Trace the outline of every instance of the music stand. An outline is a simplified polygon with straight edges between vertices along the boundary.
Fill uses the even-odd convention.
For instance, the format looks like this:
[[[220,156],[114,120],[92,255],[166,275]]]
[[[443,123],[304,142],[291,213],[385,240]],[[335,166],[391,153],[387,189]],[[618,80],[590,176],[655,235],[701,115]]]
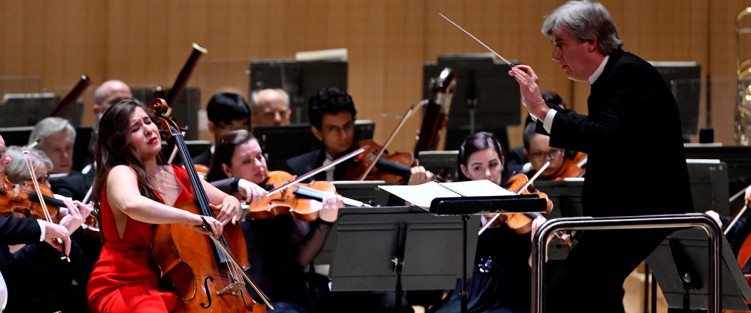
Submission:
[[[708,271],[708,244],[706,231],[694,228],[677,231],[668,236],[653,252],[646,260],[656,281],[660,286],[670,308],[674,308],[686,310],[693,309],[709,310],[707,284],[709,280]],[[745,301],[751,298],[751,289],[740,268],[726,238],[721,236],[722,243],[721,254],[721,282],[722,310],[750,311]]]
[[[463,222],[463,256],[462,260],[466,262],[468,254],[467,245],[472,243],[468,241],[467,222],[471,215],[489,213],[505,213],[546,212],[547,201],[536,195],[515,195],[513,196],[491,196],[469,197],[436,198],[431,201],[431,205],[429,211],[437,215],[461,215]],[[462,281],[461,286],[461,313],[467,313],[468,297],[466,290],[467,276],[467,266],[463,264],[462,269],[464,271],[461,276]]]
[[[465,254],[461,260],[445,256],[454,254],[465,244],[462,240],[463,225],[467,222],[458,216],[436,216],[416,207],[403,207],[353,208],[343,208],[339,210],[339,217],[330,236],[336,236],[333,240],[334,248],[331,255],[329,276],[331,280],[331,291],[396,291],[397,307],[401,306],[403,290],[423,290],[454,289],[461,270],[465,271],[471,266],[477,242],[477,234],[472,235],[467,248],[472,254]],[[473,216],[470,223],[479,227],[479,217]]]

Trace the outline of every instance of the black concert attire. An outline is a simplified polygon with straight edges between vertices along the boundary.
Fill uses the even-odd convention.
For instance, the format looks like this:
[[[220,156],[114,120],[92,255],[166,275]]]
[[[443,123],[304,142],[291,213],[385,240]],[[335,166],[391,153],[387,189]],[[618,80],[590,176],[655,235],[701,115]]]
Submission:
[[[321,277],[309,270],[308,275],[308,284],[315,287],[313,300],[315,304],[315,310],[318,312],[347,312],[357,308],[358,312],[394,312],[411,313],[415,311],[412,308],[405,297],[402,297],[402,305],[400,309],[396,309],[396,297],[395,292],[391,291],[387,292],[330,292],[320,283]],[[322,166],[326,161],[327,157],[324,147],[316,150],[290,158],[286,162],[286,171],[294,175],[303,175]],[[333,176],[335,180],[341,173],[342,169],[346,170],[349,163],[352,159],[343,162],[336,166]],[[326,171],[323,171],[308,180],[326,181]]]
[[[661,75],[647,62],[633,54],[617,49],[611,53],[602,73],[591,86],[591,92],[588,101],[588,117],[548,105],[559,112],[555,115],[550,132],[550,146],[587,153],[588,161],[582,195],[583,215],[594,217],[684,213],[693,211],[693,207],[679,114],[676,101]],[[608,230],[584,231],[577,244],[546,286],[546,312],[624,312],[622,284],[626,278],[672,230]],[[648,200],[638,195],[639,189],[643,184],[642,172],[656,164],[661,164],[663,183],[675,190],[670,197],[652,197]],[[634,148],[653,152],[649,158],[636,157]],[[537,120],[537,132],[546,134],[542,120]]]
[[[71,198],[74,200],[83,201],[86,195],[89,191],[93,183],[94,175],[95,171],[92,169],[85,174],[77,171],[73,171],[68,175],[50,180],[51,187],[51,191],[55,194]],[[100,236],[92,235],[85,232],[83,228],[80,228],[71,234],[71,239],[75,241],[77,245],[83,253],[83,257],[82,261],[85,265],[86,280],[83,284],[88,283],[88,275],[93,269],[94,265],[99,258],[102,247],[102,240]],[[91,212],[96,216],[99,215],[95,212]]]
[[[504,223],[500,223],[500,227],[487,229],[479,236],[472,276],[468,279],[466,290],[469,295],[467,307],[467,312],[472,313],[488,312],[501,313],[526,313],[530,312],[531,294],[531,270],[529,264],[529,259],[531,251],[531,240],[530,233],[518,234]],[[461,312],[461,280],[459,280],[456,287],[443,302],[430,309],[429,313],[442,313]]]
[[[246,240],[248,255],[251,266],[247,271],[248,275],[256,282],[258,286],[272,301],[276,311],[287,312],[313,312],[313,305],[307,291],[304,266],[299,263],[309,263],[322,249],[332,224],[319,219],[310,223],[294,219],[288,214],[281,214],[272,218],[266,219],[254,219],[250,214],[240,225]],[[226,178],[211,183],[229,195],[237,192],[237,178]],[[250,288],[251,293],[257,302],[262,303],[261,298]],[[267,189],[273,188],[273,185],[268,185]]]
[[[5,278],[9,295],[7,307],[3,312],[7,313],[18,312],[88,312],[86,293],[86,285],[88,278],[82,252],[73,239],[71,248],[70,262],[61,259],[62,253],[51,246],[46,242],[40,241],[41,231],[37,221],[33,219],[0,217],[0,236],[2,243],[0,247],[0,270]],[[29,243],[17,251],[11,253],[8,244]]]

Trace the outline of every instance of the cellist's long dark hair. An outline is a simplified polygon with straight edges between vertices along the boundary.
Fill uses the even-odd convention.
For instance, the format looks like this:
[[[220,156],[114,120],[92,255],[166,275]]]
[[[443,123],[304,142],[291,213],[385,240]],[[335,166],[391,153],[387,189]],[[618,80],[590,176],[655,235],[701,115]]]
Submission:
[[[149,116],[153,123],[155,119],[150,110],[145,107],[140,101],[133,99],[125,99],[106,110],[99,122],[99,128],[95,151],[95,161],[96,171],[92,196],[94,203],[98,203],[101,190],[105,183],[110,170],[117,165],[126,165],[135,171],[138,181],[138,186],[140,194],[154,200],[159,200],[154,192],[155,188],[150,184],[148,175],[139,156],[128,141],[130,129],[130,117],[137,107],[142,108]],[[157,158],[158,164],[165,164],[161,154]]]

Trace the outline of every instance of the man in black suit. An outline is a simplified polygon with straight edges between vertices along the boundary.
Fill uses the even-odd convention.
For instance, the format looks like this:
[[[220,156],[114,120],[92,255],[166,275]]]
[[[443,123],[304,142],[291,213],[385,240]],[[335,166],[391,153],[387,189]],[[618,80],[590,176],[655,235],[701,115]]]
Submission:
[[[659,73],[647,62],[635,55],[624,51],[614,23],[607,9],[601,3],[585,1],[569,1],[552,12],[544,21],[542,32],[549,37],[554,45],[552,56],[571,80],[590,82],[591,92],[588,98],[588,116],[547,105],[541,96],[537,76],[531,67],[522,65],[512,68],[509,72],[519,83],[523,104],[536,121],[537,131],[550,136],[550,145],[562,149],[581,151],[589,155],[582,195],[583,215],[596,217],[611,216],[683,213],[693,211],[692,200],[677,104],[670,90]],[[547,284],[545,312],[623,312],[623,281],[654,249],[671,230],[611,230],[585,231],[565,262]],[[661,185],[671,186],[673,191],[669,197],[652,197],[648,202],[637,194],[644,181],[641,173],[655,164],[661,164]],[[635,155],[635,151],[650,151],[650,158]]]
[[[250,109],[248,104],[241,94],[230,92],[220,92],[213,95],[209,101],[206,108],[208,120],[208,128],[214,137],[214,144],[208,149],[197,155],[193,156],[192,160],[195,165],[202,165],[209,166],[215,149],[215,144],[219,142],[224,134],[231,131],[241,129],[250,130]]]

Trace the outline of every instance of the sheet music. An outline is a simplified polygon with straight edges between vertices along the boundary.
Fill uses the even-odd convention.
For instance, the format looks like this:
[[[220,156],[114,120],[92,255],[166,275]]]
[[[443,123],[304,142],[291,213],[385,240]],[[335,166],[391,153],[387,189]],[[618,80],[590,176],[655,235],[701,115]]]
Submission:
[[[380,188],[404,200],[409,202],[413,205],[428,209],[433,198],[456,197],[493,196],[512,195],[516,194],[488,180],[475,180],[469,181],[442,183],[430,182],[418,185],[379,185]]]

